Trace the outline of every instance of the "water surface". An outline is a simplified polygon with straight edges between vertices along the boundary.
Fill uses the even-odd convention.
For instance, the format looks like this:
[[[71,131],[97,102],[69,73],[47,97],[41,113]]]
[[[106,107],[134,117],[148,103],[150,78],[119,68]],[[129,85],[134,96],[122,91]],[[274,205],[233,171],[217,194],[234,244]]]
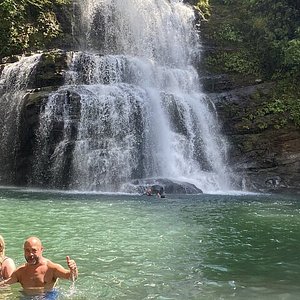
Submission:
[[[299,196],[249,195],[215,195],[173,196],[169,195],[164,199],[137,195],[68,193],[7,188],[1,188],[0,193],[0,203],[2,210],[1,234],[5,237],[7,245],[7,255],[15,259],[17,265],[24,262],[22,248],[24,240],[31,235],[37,235],[44,243],[44,256],[66,267],[65,256],[69,255],[77,261],[80,273],[79,278],[74,285],[67,281],[60,281],[58,287],[59,299],[240,299],[300,299],[300,282],[300,202]],[[16,285],[11,290],[0,290],[0,299],[20,299],[20,286]]]

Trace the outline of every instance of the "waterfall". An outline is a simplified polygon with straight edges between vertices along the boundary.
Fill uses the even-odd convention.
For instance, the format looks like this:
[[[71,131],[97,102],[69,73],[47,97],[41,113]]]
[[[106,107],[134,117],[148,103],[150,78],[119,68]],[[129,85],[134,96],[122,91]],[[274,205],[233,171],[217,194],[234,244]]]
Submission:
[[[218,132],[218,125],[212,104],[201,90],[199,77],[191,62],[199,56],[200,46],[194,26],[194,10],[179,0],[88,0],[77,2],[80,6],[82,31],[87,33],[82,39],[82,51],[73,52],[70,58],[69,70],[65,75],[65,85],[56,92],[51,94],[40,119],[40,127],[38,133],[39,146],[36,152],[39,157],[35,167],[36,182],[46,176],[50,185],[55,186],[67,176],[68,180],[64,184],[69,188],[83,190],[122,191],[123,185],[135,179],[152,178],[163,178],[191,182],[206,192],[230,189],[229,171],[226,165],[226,142]],[[49,137],[56,124],[61,124],[56,145],[49,157]],[[51,164],[45,174],[45,163]]]
[[[31,75],[34,71],[41,55],[37,54],[30,57],[23,57],[17,62],[5,66],[1,72],[0,81],[0,140],[1,140],[0,147],[0,182],[10,184],[15,181],[16,173],[16,155],[19,146],[20,124],[21,112],[23,104],[23,99],[26,93]]]

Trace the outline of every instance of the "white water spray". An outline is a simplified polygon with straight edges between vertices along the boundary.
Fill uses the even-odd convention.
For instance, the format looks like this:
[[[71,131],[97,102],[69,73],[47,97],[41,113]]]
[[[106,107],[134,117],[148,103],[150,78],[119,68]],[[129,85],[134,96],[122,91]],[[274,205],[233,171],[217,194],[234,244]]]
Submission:
[[[0,148],[0,163],[1,167],[0,176],[0,182],[9,183],[13,182],[15,163],[15,156],[18,146],[19,136],[20,115],[24,98],[29,82],[30,76],[34,70],[40,58],[41,54],[37,54],[30,57],[23,57],[17,62],[6,65],[1,73],[0,80],[0,141],[1,139]]]
[[[218,126],[209,101],[201,91],[197,72],[192,65],[192,60],[199,52],[199,43],[193,26],[194,14],[192,8],[177,0],[89,0],[80,2],[82,14],[82,23],[87,33],[85,40],[85,51],[73,54],[69,72],[66,76],[66,85],[51,96],[41,119],[50,121],[56,118],[64,118],[64,137],[55,149],[52,169],[58,174],[65,151],[65,147],[71,143],[73,133],[68,124],[72,124],[72,112],[67,108],[71,99],[65,96],[61,102],[61,95],[76,94],[80,100],[80,115],[77,125],[77,134],[72,153],[72,170],[69,185],[72,189],[111,191],[118,191],[122,189],[122,185],[136,178],[165,178],[191,182],[206,192],[230,189],[229,172],[225,164],[226,152],[226,144],[218,132]],[[45,142],[51,125],[46,121],[40,126],[40,140]]]

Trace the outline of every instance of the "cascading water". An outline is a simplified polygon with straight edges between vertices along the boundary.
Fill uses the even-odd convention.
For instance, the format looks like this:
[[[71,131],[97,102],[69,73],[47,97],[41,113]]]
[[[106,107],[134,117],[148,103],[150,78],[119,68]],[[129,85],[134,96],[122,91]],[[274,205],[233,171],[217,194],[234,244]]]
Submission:
[[[18,62],[5,66],[1,73],[0,80],[0,141],[1,139],[0,148],[0,182],[3,183],[10,184],[15,181],[16,173],[16,152],[18,152],[20,116],[24,97],[28,87],[30,76],[34,71],[35,67],[39,61],[41,55],[37,54],[30,57],[22,57]]]
[[[66,84],[50,97],[41,118],[39,132],[39,146],[36,152],[40,159],[35,168],[35,178],[39,178],[43,172],[43,159],[48,162],[49,154],[49,135],[55,123],[62,123],[61,136],[50,158],[51,166],[47,174],[50,185],[56,186],[67,174],[69,188],[83,190],[122,191],[123,186],[134,179],[153,178],[168,178],[192,183],[206,192],[229,189],[230,185],[227,167],[224,162],[226,155],[226,143],[218,133],[218,126],[210,103],[200,89],[198,75],[192,64],[192,60],[199,52],[199,45],[193,25],[194,19],[193,9],[179,0],[90,0],[78,1],[81,8],[83,32],[87,32],[84,45],[84,51],[73,53],[66,77]]]

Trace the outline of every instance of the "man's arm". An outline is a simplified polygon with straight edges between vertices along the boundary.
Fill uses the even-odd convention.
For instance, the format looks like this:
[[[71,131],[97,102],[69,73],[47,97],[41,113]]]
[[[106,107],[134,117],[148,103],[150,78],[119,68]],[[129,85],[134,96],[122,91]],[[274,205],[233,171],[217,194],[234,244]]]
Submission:
[[[15,270],[11,275],[11,277],[7,279],[0,282],[0,287],[5,285],[9,285],[19,282],[18,279],[17,274],[17,270]]]
[[[53,264],[55,271],[54,273],[56,278],[68,279],[73,280],[77,279],[78,275],[78,271],[76,263],[73,259],[72,261],[68,255],[67,257],[67,262],[69,269],[70,270],[65,269],[65,268],[58,264]]]

